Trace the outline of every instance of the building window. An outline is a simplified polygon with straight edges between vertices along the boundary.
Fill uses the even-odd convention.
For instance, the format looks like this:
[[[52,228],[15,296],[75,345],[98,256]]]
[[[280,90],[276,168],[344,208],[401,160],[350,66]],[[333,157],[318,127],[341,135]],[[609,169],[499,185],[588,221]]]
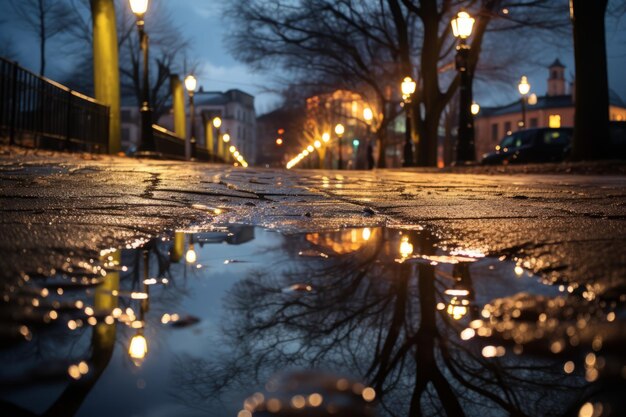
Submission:
[[[499,132],[498,125],[497,123],[493,123],[491,127],[492,135],[492,141],[497,142],[499,138]]]
[[[512,133],[511,128],[511,123],[512,122],[508,121],[504,123],[504,130],[506,135],[510,135]]]
[[[535,117],[530,119],[530,126],[531,128],[535,128],[538,127],[538,118]]]
[[[549,127],[552,128],[557,128],[561,127],[561,116],[557,114],[555,115],[549,115]]]

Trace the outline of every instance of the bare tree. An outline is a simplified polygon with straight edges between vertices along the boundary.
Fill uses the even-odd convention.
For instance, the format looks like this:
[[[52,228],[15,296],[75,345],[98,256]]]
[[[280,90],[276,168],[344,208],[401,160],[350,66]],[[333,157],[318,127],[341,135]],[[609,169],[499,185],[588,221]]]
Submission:
[[[52,38],[60,34],[69,27],[68,20],[69,9],[68,5],[64,2],[56,0],[11,0],[11,4],[17,15],[25,23],[24,28],[36,34],[39,43],[40,61],[40,75],[45,75],[46,61],[46,52],[47,42]]]
[[[189,42],[174,23],[163,2],[154,0],[146,16],[146,30],[150,38],[150,95],[155,122],[166,111],[165,105],[170,97],[169,75],[195,71],[198,66],[196,61],[187,60],[186,53],[189,47]],[[141,52],[135,24],[135,17],[129,9],[127,1],[116,0],[118,44],[120,58],[121,92],[123,97],[132,97],[141,103]],[[71,0],[72,20],[76,23],[68,31],[66,38],[70,44],[79,63],[74,72],[67,77],[67,83],[74,88],[88,93],[93,90],[92,78],[83,76],[94,72],[89,70],[93,64],[91,49],[85,47],[92,44],[92,34],[88,0]]]
[[[568,9],[566,3],[543,0],[524,2],[501,0],[469,0],[456,2],[431,0],[390,0],[374,2],[315,0],[261,0],[247,1],[237,0],[228,12],[237,25],[231,40],[237,58],[261,68],[275,69],[278,65],[293,76],[298,84],[317,85],[320,90],[344,88],[372,98],[382,116],[377,135],[381,144],[378,166],[384,167],[385,136],[389,123],[398,113],[399,84],[404,76],[410,75],[417,79],[419,85],[412,103],[413,120],[418,142],[418,161],[420,165],[435,165],[437,161],[437,142],[442,112],[459,87],[459,76],[453,71],[455,44],[450,28],[450,19],[464,6],[477,18],[471,45],[469,71],[472,78],[478,66],[479,58],[482,48],[499,48],[501,58],[484,67],[500,73],[506,60],[525,58],[515,48],[503,52],[498,39],[508,33],[510,38],[523,34],[534,39],[562,28],[568,24],[566,14],[554,12]]]

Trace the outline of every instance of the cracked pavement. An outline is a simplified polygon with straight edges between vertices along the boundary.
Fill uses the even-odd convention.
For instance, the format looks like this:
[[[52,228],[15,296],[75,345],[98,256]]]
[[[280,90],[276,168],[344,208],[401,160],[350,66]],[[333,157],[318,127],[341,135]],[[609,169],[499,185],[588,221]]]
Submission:
[[[529,269],[555,281],[593,282],[605,287],[621,286],[626,269],[626,179],[621,166],[610,175],[545,174],[539,169],[472,169],[441,172],[430,170],[332,171],[257,169],[240,169],[218,165],[97,156],[4,150],[0,156],[0,263],[3,279],[11,281],[23,274],[48,274],[53,270],[70,270],[82,261],[97,259],[101,249],[137,244],[146,239],[177,229],[192,228],[205,229],[214,224],[244,223],[276,229],[286,233],[335,229],[343,226],[416,225],[433,229],[447,247],[478,249],[490,255],[517,258]]]

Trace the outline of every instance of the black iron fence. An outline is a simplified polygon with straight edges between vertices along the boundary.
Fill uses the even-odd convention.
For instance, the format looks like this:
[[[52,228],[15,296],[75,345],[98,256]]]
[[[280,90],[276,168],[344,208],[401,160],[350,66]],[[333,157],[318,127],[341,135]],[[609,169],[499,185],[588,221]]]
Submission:
[[[71,150],[84,150],[94,152],[107,152],[109,136],[109,107],[53,81],[39,76],[21,67],[17,63],[0,58],[0,139],[16,145]]]
[[[153,133],[155,144],[156,152],[162,155],[163,158],[184,160],[186,155],[185,150],[185,140],[179,137],[173,133],[162,127],[157,125],[153,125]],[[222,158],[215,156],[217,155],[210,154],[206,148],[197,145],[195,159],[199,161],[218,162],[224,162]]]

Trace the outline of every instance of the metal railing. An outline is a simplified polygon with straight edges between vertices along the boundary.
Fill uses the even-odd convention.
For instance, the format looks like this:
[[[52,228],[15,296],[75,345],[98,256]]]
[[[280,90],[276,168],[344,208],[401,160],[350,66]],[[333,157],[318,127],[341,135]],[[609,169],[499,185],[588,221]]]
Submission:
[[[21,67],[15,62],[0,58],[0,139],[14,145],[70,150],[84,150],[94,152],[107,152],[109,136],[109,107],[53,81],[35,74]]]
[[[155,144],[155,149],[163,158],[172,159],[184,160],[186,155],[185,150],[185,140],[181,138],[174,133],[160,126],[153,124],[153,133]],[[210,154],[206,148],[197,145],[195,159],[199,161],[218,162],[224,162],[223,159],[215,155]]]

